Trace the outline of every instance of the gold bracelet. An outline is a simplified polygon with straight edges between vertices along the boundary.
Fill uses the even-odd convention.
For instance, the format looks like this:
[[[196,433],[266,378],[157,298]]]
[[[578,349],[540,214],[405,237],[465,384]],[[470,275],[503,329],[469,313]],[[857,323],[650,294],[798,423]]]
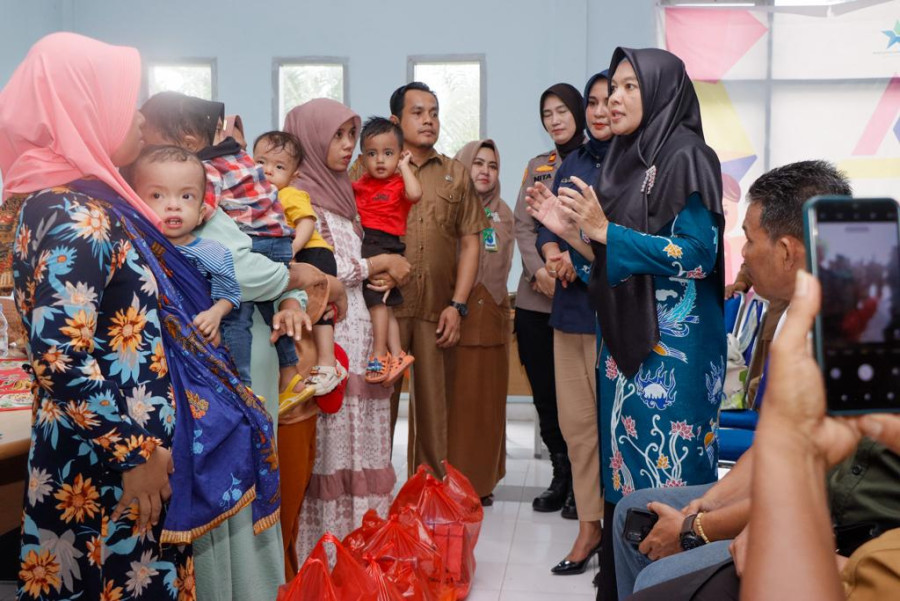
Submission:
[[[697,532],[706,544],[708,544],[711,542],[704,532],[701,521],[701,518],[704,513],[703,512],[699,512],[694,520],[694,524],[697,528]]]

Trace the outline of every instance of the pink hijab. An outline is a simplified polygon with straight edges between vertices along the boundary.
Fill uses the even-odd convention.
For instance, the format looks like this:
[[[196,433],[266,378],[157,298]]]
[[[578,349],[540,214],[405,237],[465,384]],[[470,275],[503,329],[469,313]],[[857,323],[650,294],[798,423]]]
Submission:
[[[292,181],[292,185],[308,193],[314,206],[324,209],[353,221],[357,219],[357,208],[350,178],[346,172],[335,172],[326,165],[326,157],[330,143],[340,126],[349,119],[354,119],[358,132],[361,124],[360,117],[348,107],[331,99],[321,98],[311,100],[292,109],[286,116],[283,130],[298,136],[306,156],[300,168],[300,175]]]
[[[51,34],[36,42],[0,93],[0,170],[3,176],[3,200],[15,193],[29,193],[64,184],[85,177],[93,177],[108,185],[158,227],[160,219],[127,184],[110,158],[126,138],[133,122],[141,77],[140,57],[137,49],[110,45],[77,34],[61,32]]]

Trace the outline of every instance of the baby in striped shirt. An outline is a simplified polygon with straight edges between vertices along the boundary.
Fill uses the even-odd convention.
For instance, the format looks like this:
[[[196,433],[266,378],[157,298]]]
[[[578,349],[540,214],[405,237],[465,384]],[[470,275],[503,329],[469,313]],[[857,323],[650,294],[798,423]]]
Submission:
[[[147,146],[127,171],[126,177],[140,198],[146,202],[162,221],[162,233],[200,272],[210,283],[212,306],[196,315],[193,322],[200,332],[216,346],[220,341],[219,326],[223,318],[240,305],[241,295],[230,250],[217,241],[197,237],[191,232],[202,223],[204,193],[206,188],[206,169],[198,157],[189,151],[176,146]]]

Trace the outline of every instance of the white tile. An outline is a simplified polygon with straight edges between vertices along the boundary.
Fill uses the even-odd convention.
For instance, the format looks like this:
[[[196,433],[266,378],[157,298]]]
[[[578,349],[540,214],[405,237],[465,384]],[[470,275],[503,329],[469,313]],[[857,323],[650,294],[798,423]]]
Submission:
[[[518,518],[519,521],[554,525],[561,524],[574,524],[577,526],[577,520],[569,520],[561,517],[561,511],[549,512],[540,512],[533,510],[530,505],[521,508]]]
[[[482,561],[489,564],[500,563],[505,563],[508,561],[512,547],[512,538],[498,540],[491,537],[485,537],[481,536],[475,549],[475,557],[480,567]]]
[[[563,560],[570,551],[575,538],[569,541],[546,544],[512,544],[508,558],[508,564],[524,564],[533,566],[535,570],[550,573],[550,568],[556,565],[559,561]],[[596,558],[588,568],[597,567]]]
[[[594,570],[588,569],[585,573],[578,575],[559,576],[551,574],[547,571],[537,570],[534,565],[518,564],[509,564],[506,569],[502,590],[505,594],[511,591],[522,591],[534,594],[543,593],[547,599],[558,599],[557,595],[574,594],[589,595],[594,592],[593,584]]]
[[[486,561],[482,562],[476,561],[475,579],[472,586],[472,590],[501,591],[503,585],[505,573],[507,569],[505,559],[501,562],[490,562]]]
[[[541,523],[522,521],[517,522],[513,540],[514,544],[525,544],[537,542],[542,543],[570,543],[575,540],[578,532],[578,525],[577,521],[571,521],[571,523],[566,523],[567,521],[560,519],[558,523]]]
[[[501,593],[499,590],[487,590],[473,587],[470,591],[469,595],[466,597],[466,601],[499,601]]]
[[[489,520],[483,521],[479,537],[479,545],[482,540],[507,541],[512,542],[514,536],[516,531],[517,523],[513,520]]]
[[[495,501],[492,506],[483,508],[485,521],[489,521],[501,520],[499,521],[518,520],[521,508],[521,503],[515,502],[499,501]]]
[[[527,476],[527,470],[508,471],[508,469],[503,479],[498,482],[498,486],[516,486],[520,487],[525,485]]]
[[[595,601],[595,593],[585,594],[563,594],[556,592],[551,594],[541,593],[532,593],[520,591],[505,591],[500,594],[499,601],[591,601]]]

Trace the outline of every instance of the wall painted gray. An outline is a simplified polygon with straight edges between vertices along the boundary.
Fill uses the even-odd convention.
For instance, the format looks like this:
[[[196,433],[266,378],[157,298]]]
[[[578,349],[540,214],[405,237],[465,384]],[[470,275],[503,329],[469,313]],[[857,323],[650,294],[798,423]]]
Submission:
[[[146,61],[215,56],[217,60],[218,99],[225,102],[227,112],[241,114],[250,139],[272,125],[272,61],[274,57],[333,56],[347,58],[349,82],[349,105],[362,116],[387,115],[389,93],[405,82],[408,55],[484,54],[487,67],[486,136],[496,140],[502,155],[501,181],[504,199],[514,204],[526,162],[551,144],[539,121],[537,101],[542,90],[559,81],[570,82],[580,89],[590,75],[607,67],[613,49],[619,45],[638,47],[655,45],[655,0],[456,0],[451,3],[404,0],[333,0],[329,2],[271,0],[255,11],[256,3],[233,0],[0,0],[0,82],[5,83],[32,43],[50,31],[70,30],[112,43],[136,46]],[[516,258],[510,280],[512,290],[521,268]]]

